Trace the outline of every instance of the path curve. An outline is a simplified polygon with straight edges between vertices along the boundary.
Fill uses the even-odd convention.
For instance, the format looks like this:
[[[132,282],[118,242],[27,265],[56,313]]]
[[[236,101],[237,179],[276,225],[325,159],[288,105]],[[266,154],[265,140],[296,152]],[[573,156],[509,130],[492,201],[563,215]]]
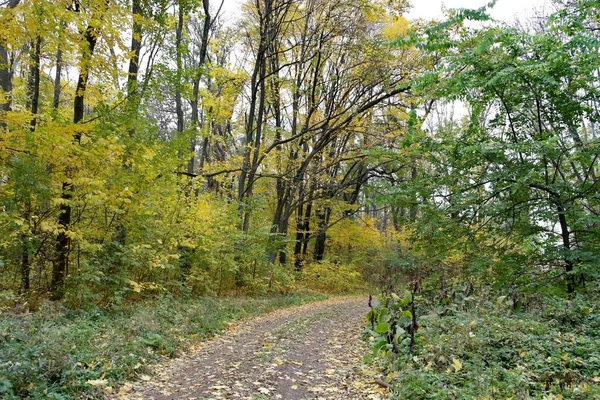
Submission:
[[[344,297],[278,310],[233,326],[222,335],[200,344],[180,357],[154,369],[153,373],[137,383],[125,385],[113,399],[149,399],[159,400],[184,399],[188,400],[213,399],[283,399],[288,400],[311,399],[379,399],[381,390],[371,383],[373,379],[368,369],[361,367],[361,360],[367,350],[361,336],[367,310],[367,299],[363,297]]]

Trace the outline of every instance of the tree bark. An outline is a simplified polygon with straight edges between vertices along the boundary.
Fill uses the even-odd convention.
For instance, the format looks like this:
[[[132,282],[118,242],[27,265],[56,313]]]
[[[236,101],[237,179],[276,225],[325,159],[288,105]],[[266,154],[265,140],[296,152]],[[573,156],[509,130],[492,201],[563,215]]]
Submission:
[[[58,235],[55,246],[56,258],[53,265],[50,288],[50,298],[53,300],[59,300],[63,298],[65,293],[65,279],[68,272],[68,268],[70,247],[70,239],[68,233],[71,223],[71,215],[72,211],[70,203],[72,199],[73,188],[71,183],[67,182],[63,182],[62,187],[62,200],[59,212],[58,223],[61,229]],[[81,67],[76,88],[73,109],[73,123],[78,124],[83,120],[85,103],[85,92],[86,94],[91,59],[97,42],[97,32],[93,26],[89,25],[83,34],[85,41],[81,56],[82,58]],[[74,140],[76,144],[80,144],[82,134],[76,131],[74,135]]]
[[[31,244],[29,234],[24,232],[19,235],[21,243],[21,269],[20,273],[21,277],[20,288],[19,293],[25,295],[30,291],[30,282],[31,262],[30,258]],[[31,212],[31,202],[29,199],[25,199],[24,204],[24,209],[23,218],[25,222],[25,226],[30,226]]]
[[[58,110],[60,102],[61,86],[62,63],[62,50],[59,45],[56,55],[56,68],[54,81],[53,102],[53,108],[55,111]]]
[[[280,8],[274,13],[273,0],[265,0],[264,9],[259,10],[260,40],[251,81],[250,103],[249,114],[246,126],[246,138],[243,163],[238,183],[238,192],[239,212],[242,230],[247,234],[250,224],[250,211],[248,207],[249,200],[252,196],[258,168],[261,162],[260,149],[263,140],[262,133],[266,103],[265,81],[267,76],[267,58],[272,57],[277,57],[277,54],[269,54],[278,33],[277,17],[286,12],[286,8]]]
[[[129,61],[127,81],[127,95],[128,99],[127,106],[129,113],[134,125],[129,131],[129,136],[133,138],[135,135],[135,125],[138,117],[140,100],[138,86],[139,76],[139,66],[141,49],[143,32],[142,25],[139,20],[142,16],[141,0],[132,0],[131,13],[132,11],[132,35],[130,47],[131,57]]]
[[[28,88],[28,108],[32,114],[32,119],[30,123],[31,127],[31,132],[35,130],[37,122],[36,114],[38,114],[40,86],[40,68],[41,44],[42,39],[38,36],[32,43],[31,64],[29,73]]]
[[[576,291],[576,284],[574,272],[574,264],[570,257],[571,245],[570,232],[566,216],[566,212],[561,202],[557,200],[556,205],[558,213],[559,224],[561,229],[561,235],[563,247],[565,252],[564,259],[566,278],[566,284],[567,292],[570,296]]]
[[[278,176],[276,180],[276,205],[271,227],[271,243],[275,242],[275,247],[269,256],[269,260],[272,264],[279,253],[279,261],[281,265],[285,265],[287,261],[284,242],[280,242],[287,234],[289,216],[284,215],[284,209],[289,197],[288,188],[289,185],[283,177],[282,145],[276,146],[276,168]],[[281,142],[283,128],[282,121],[281,98],[280,94],[281,86],[279,79],[279,60],[276,55],[278,52],[278,45],[276,40],[273,40],[271,52],[276,56],[270,57],[270,89],[272,101],[272,108],[275,120],[275,129],[274,142]]]
[[[31,62],[28,81],[28,85],[27,108],[31,111],[32,117],[30,124],[30,132],[35,131],[39,104],[40,78],[41,37],[38,36],[32,43],[31,48]],[[25,294],[29,292],[30,288],[30,280],[29,278],[31,269],[30,252],[30,238],[28,232],[22,232],[20,235],[21,244],[22,248],[21,253],[21,281],[20,290],[21,294]],[[24,201],[24,209],[23,218],[25,222],[25,226],[30,227],[31,209],[31,201],[28,196]]]
[[[12,64],[7,47],[7,43],[0,37],[0,86],[3,92],[3,95],[6,96],[5,100],[0,99],[0,111],[7,112],[11,110],[12,75]],[[19,0],[9,0],[8,7],[11,11],[19,4]],[[0,121],[0,129],[6,124],[2,121]]]
[[[315,248],[313,258],[316,261],[322,261],[324,258],[326,246],[326,234],[331,214],[331,208],[327,206],[323,206],[316,214],[318,219],[319,229],[315,239]]]
[[[211,22],[211,17],[209,5],[209,0],[202,0],[204,14],[203,31],[197,69],[193,83],[191,106],[191,120],[192,128],[195,132],[200,125],[199,112],[199,91],[200,81],[203,74],[203,68],[206,62],[209,37]],[[190,175],[194,175],[195,165],[196,135],[190,139],[190,146],[191,156],[188,162],[187,171]]]
[[[308,197],[305,210],[303,206],[301,206],[297,209],[296,224],[296,238],[294,251],[295,269],[297,272],[301,272],[304,266],[304,260],[305,262],[308,248],[308,243],[310,236],[310,219],[312,215],[312,205],[314,186],[311,182],[308,192]]]
[[[178,16],[178,21],[176,29],[176,69],[177,67],[176,75],[177,79],[176,83],[175,96],[177,123],[177,132],[182,133],[184,129],[184,120],[181,91],[183,67],[182,64],[182,50],[183,32],[184,12],[183,7],[179,3]]]
[[[137,90],[139,67],[139,61],[141,49],[141,42],[143,33],[142,30],[142,25],[138,19],[141,18],[142,8],[141,10],[140,0],[132,0],[132,35],[130,49],[132,55],[129,61],[128,72],[128,79],[127,83],[128,97],[132,98],[132,97],[137,96]]]

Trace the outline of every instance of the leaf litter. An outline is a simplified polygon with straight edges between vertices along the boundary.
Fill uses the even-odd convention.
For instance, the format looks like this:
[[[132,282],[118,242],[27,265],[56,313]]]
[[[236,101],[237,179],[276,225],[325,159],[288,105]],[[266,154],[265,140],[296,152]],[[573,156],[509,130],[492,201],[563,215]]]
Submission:
[[[386,398],[387,390],[374,383],[379,371],[360,362],[368,350],[361,336],[367,310],[367,300],[363,297],[354,296],[332,299],[281,310],[235,324],[231,324],[226,332],[191,348],[178,358],[155,366],[148,379],[126,384],[116,393],[106,396],[113,400],[137,399],[154,400],[184,399],[189,400],[214,399],[277,399],[292,400],[309,399],[328,400],[365,399],[378,400]]]

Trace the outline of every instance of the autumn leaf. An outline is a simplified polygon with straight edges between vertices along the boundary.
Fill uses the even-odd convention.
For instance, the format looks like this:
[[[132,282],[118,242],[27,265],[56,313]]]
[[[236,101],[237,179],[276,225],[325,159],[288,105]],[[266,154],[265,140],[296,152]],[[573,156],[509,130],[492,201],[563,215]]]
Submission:
[[[452,363],[453,369],[454,367],[454,372],[457,372],[461,371],[463,367],[461,361],[457,358],[453,358]]]
[[[87,379],[86,384],[97,387],[103,387],[108,385],[108,380],[104,379],[97,379],[95,380],[88,380]]]

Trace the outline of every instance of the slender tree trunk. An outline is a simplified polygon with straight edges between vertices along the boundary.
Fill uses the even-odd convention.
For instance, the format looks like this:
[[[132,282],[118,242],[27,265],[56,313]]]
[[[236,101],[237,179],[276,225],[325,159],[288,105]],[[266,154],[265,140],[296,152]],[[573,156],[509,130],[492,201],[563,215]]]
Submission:
[[[313,203],[312,204],[313,197],[312,190],[309,196],[309,201],[307,207],[305,211],[304,222],[304,233],[302,247],[302,255],[303,259],[306,259],[308,252],[308,246],[311,233],[310,232],[310,218],[312,217],[312,213]]]
[[[21,261],[21,274],[20,293],[25,295],[29,292],[30,288],[30,273],[31,269],[30,256],[30,246],[29,239],[28,235],[24,234],[21,237],[22,252]],[[25,206],[28,211],[30,208],[30,204],[28,202]],[[29,217],[29,214],[26,210],[26,214],[23,216]],[[29,223],[29,219],[26,219],[27,224]]]
[[[279,254],[279,260],[281,265],[285,265],[286,259],[285,244],[278,242],[285,237],[287,233],[289,216],[284,216],[284,209],[288,199],[288,185],[282,176],[283,172],[282,145],[278,145],[275,150],[276,152],[276,167],[278,175],[276,182],[276,205],[271,227],[271,241],[277,241],[275,248],[269,256],[269,261],[273,263],[277,254]],[[275,131],[274,140],[276,143],[281,141],[283,128],[282,119],[279,74],[279,60],[276,55],[278,52],[278,46],[275,39],[272,44],[272,52],[275,56],[271,57],[270,62],[271,76],[270,83],[270,87],[272,102],[272,107],[275,120]]]
[[[295,266],[296,272],[301,272],[303,268],[307,253],[310,234],[310,219],[312,215],[312,205],[314,189],[314,185],[311,181],[307,196],[306,207],[300,206],[297,211],[296,224],[296,238],[294,252]],[[302,201],[305,194],[301,191],[299,195],[300,200]]]
[[[139,0],[132,0],[131,13],[132,11],[132,35],[130,47],[131,57],[129,61],[127,81],[127,107],[129,119],[131,118],[133,125],[129,131],[129,137],[134,139],[136,131],[136,125],[138,117],[140,101],[139,84],[139,67],[142,39],[143,34],[142,25],[140,21],[142,10]],[[122,220],[116,227],[113,240],[124,248],[127,238],[127,228]],[[123,169],[128,172],[130,169],[126,162],[130,155],[130,151],[126,150],[123,162]],[[117,267],[122,267],[122,262],[119,261],[113,265],[113,269],[117,269]]]
[[[31,256],[30,258],[31,247],[31,243],[29,235],[26,231],[20,234],[21,248],[21,269],[20,273],[21,277],[20,288],[20,294],[25,295],[29,292],[30,288]],[[31,200],[27,197],[24,201],[24,209],[23,218],[25,222],[25,226],[30,226],[31,220]]]
[[[87,87],[91,59],[97,42],[97,33],[93,26],[88,26],[84,34],[84,37],[86,44],[82,54],[83,61],[78,79],[75,95],[74,104],[74,112],[73,123],[76,124],[81,122],[84,116],[85,98],[85,94]],[[78,142],[80,142],[81,134],[77,133],[75,137]]]
[[[265,108],[265,100],[266,96],[265,89],[265,83],[264,83],[266,75],[265,61],[263,58],[261,68],[260,91],[258,111],[257,114],[256,129],[254,137],[254,145],[252,150],[253,154],[252,161],[248,175],[248,180],[245,189],[244,198],[248,199],[252,198],[256,174],[258,167],[258,160],[260,149],[262,142],[262,131]],[[250,209],[245,209],[243,221],[243,230],[245,233],[249,233],[250,215]]]
[[[39,104],[40,78],[41,37],[38,36],[32,43],[31,48],[31,62],[28,81],[28,86],[27,107],[33,115],[30,123],[30,128],[31,132],[35,131],[37,120],[37,116]],[[20,292],[24,294],[28,293],[30,289],[30,280],[29,278],[31,269],[30,254],[31,247],[29,233],[24,231],[20,236],[22,249],[21,254],[21,279]],[[31,201],[28,196],[24,201],[24,209],[23,218],[25,222],[25,226],[29,226],[31,217]]]
[[[198,165],[199,169],[202,170],[206,162],[210,162],[209,155],[209,150],[210,140],[208,136],[204,138],[202,143],[200,157]],[[211,184],[208,184],[209,189],[211,186]],[[206,182],[209,183],[211,182]]]
[[[137,108],[139,103],[137,98],[138,94],[138,83],[139,65],[141,48],[142,34],[143,36],[142,25],[139,20],[141,16],[142,11],[140,3],[141,0],[132,0],[132,35],[130,49],[131,53],[131,57],[129,61],[127,85],[127,92],[131,109],[137,116]],[[131,131],[130,134],[133,135],[135,131]]]
[[[54,81],[53,102],[53,109],[58,110],[60,102],[61,87],[61,83],[62,65],[63,65],[62,58],[62,50],[59,45],[56,55],[56,68]]]
[[[8,112],[11,110],[12,75],[12,65],[6,44],[2,38],[0,38],[0,88],[2,89],[5,99],[0,98],[0,112]],[[7,9],[12,10],[19,4],[19,0],[9,0]],[[6,124],[2,121],[0,121],[0,129]],[[1,113],[0,113],[0,117],[2,117]]]
[[[391,205],[391,215],[392,223],[396,232],[400,232],[400,207],[396,207],[393,205]]]
[[[3,101],[0,97],[0,111],[6,112],[11,110],[11,103],[12,81],[12,74],[11,61],[7,50],[5,46],[0,42],[0,86],[5,97]]]
[[[181,1],[179,1],[178,14],[178,20],[176,28],[176,77],[175,100],[177,123],[177,132],[180,136],[184,130],[184,117],[182,97],[183,75],[183,59],[182,55],[183,49],[184,8]],[[180,268],[182,275],[182,279],[185,280],[190,270],[188,250],[180,246],[179,250],[181,254]]]
[[[31,112],[33,117],[30,123],[31,125],[31,131],[35,130],[37,122],[37,116],[39,104],[40,80],[40,68],[41,44],[42,39],[38,36],[32,43],[31,64],[29,73],[28,88],[28,108]]]
[[[303,221],[304,223],[304,206],[299,206],[296,211],[297,212],[296,219],[296,237],[294,247],[294,267],[297,272],[301,272],[303,268],[302,246],[304,237],[304,231],[305,227]]]
[[[56,241],[55,247],[56,257],[53,267],[50,288],[51,295],[50,296],[52,300],[61,300],[64,296],[65,290],[64,285],[66,276],[68,272],[68,267],[70,247],[70,239],[68,233],[71,223],[71,205],[73,186],[68,182],[63,182],[62,187],[62,200],[59,212],[58,223],[61,229]],[[73,110],[73,123],[77,124],[81,122],[84,116],[85,96],[89,76],[90,64],[91,60],[97,41],[97,33],[94,27],[88,26],[83,34],[85,44],[82,50],[82,59],[80,71],[76,88]],[[79,145],[81,138],[81,133],[77,132],[74,135],[74,141]]]
[[[192,128],[195,132],[200,125],[199,114],[199,91],[200,81],[203,74],[203,68],[206,62],[210,29],[211,23],[211,18],[209,4],[209,0],[202,0],[204,13],[203,32],[197,68],[197,72],[193,82],[193,86],[191,106],[191,120]],[[188,162],[187,171],[190,175],[194,175],[195,167],[196,136],[191,138],[190,145],[191,156]]]
[[[238,187],[239,214],[241,221],[241,228],[246,234],[249,230],[250,218],[250,211],[248,207],[248,202],[252,197],[258,164],[260,148],[262,141],[262,131],[266,100],[265,85],[268,53],[271,43],[275,36],[275,29],[272,25],[273,13],[273,0],[265,0],[260,20],[260,40],[251,81],[250,106],[248,119],[246,125],[246,138],[244,159],[239,179]]]
[[[315,239],[315,248],[313,258],[316,261],[321,261],[324,259],[326,244],[326,234],[331,214],[331,207],[324,206],[316,215],[317,215],[319,222],[319,229]]]
[[[176,29],[176,69],[177,67],[176,76],[175,102],[177,119],[177,132],[182,133],[184,129],[184,120],[181,91],[183,70],[182,57],[183,24],[184,20],[184,11],[182,5],[179,3],[178,16],[178,21]]]
[[[563,246],[565,252],[564,259],[566,278],[567,293],[570,295],[575,292],[576,286],[574,271],[574,264],[570,257],[571,246],[570,233],[569,227],[567,222],[566,213],[564,207],[560,201],[556,201],[556,205],[558,213],[559,223],[561,230],[561,235]]]

